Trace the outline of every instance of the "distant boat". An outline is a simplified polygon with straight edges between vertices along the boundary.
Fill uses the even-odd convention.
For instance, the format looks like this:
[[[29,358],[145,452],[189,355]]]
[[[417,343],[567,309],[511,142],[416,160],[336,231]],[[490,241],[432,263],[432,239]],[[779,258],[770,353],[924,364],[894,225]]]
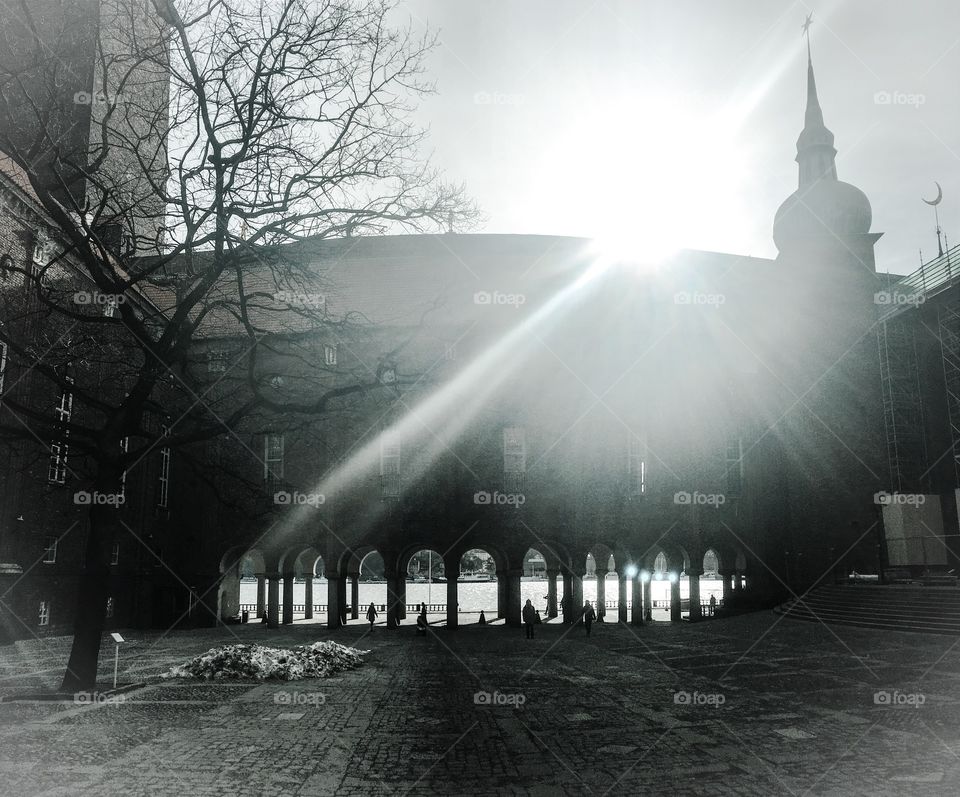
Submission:
[[[484,573],[470,573],[466,574],[461,574],[458,581],[465,582],[487,582],[496,580],[496,576]]]

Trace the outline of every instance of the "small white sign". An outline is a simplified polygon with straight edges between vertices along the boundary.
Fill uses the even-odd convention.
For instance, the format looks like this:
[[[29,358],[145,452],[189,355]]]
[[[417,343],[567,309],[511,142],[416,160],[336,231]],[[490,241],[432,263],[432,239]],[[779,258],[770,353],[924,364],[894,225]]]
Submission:
[[[110,634],[112,638],[116,643],[122,643],[125,641],[119,633],[114,632]]]

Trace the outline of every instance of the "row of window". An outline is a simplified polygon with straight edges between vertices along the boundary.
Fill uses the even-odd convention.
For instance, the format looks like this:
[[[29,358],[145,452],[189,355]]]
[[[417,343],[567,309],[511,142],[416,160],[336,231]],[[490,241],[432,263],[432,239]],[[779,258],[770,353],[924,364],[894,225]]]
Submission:
[[[230,363],[231,353],[226,350],[218,349],[208,351],[207,356],[207,370],[209,374],[221,374],[226,372]],[[338,359],[338,347],[334,344],[325,344],[323,348],[324,360],[324,364],[328,366],[333,366],[337,365]]]
[[[522,491],[527,461],[527,448],[524,427],[512,426],[503,429],[503,473],[505,490],[513,492]],[[383,497],[398,497],[401,493],[401,447],[399,439],[387,432],[380,437],[380,461],[381,493]],[[648,491],[648,472],[649,450],[645,439],[632,434],[628,438],[627,464],[630,494],[643,497]],[[264,479],[270,492],[280,489],[283,483],[284,471],[284,436],[280,434],[267,434],[264,440]],[[726,493],[731,496],[740,494],[743,475],[743,438],[735,437],[728,442],[725,452],[726,475]]]
[[[59,538],[55,537],[49,535],[46,540],[46,548],[41,562],[47,564],[54,564],[57,560],[57,555]],[[118,565],[120,556],[120,542],[114,542],[111,551],[111,565]]]
[[[51,600],[39,600],[38,617],[38,625],[42,627],[50,625],[51,613]],[[115,609],[114,599],[112,596],[107,598],[105,615],[108,619],[113,618]]]

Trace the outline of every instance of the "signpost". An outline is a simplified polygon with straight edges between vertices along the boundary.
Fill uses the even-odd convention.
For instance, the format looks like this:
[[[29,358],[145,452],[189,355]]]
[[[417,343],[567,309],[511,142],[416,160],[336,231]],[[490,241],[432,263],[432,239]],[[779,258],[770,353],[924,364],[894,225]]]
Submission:
[[[121,644],[125,641],[119,633],[114,632],[110,634],[116,644],[115,649],[115,661],[113,683],[113,688],[117,689],[118,673],[118,663],[120,642]]]

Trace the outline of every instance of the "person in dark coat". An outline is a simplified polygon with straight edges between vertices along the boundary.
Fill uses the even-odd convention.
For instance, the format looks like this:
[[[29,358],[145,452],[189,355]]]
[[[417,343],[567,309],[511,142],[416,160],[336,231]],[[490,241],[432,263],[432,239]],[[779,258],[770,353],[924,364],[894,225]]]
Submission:
[[[589,600],[584,602],[583,613],[583,620],[586,630],[586,636],[590,635],[592,623],[596,620],[596,613]]]
[[[375,621],[378,616],[378,613],[373,602],[371,602],[366,613],[366,617],[370,625],[370,630],[372,631]]]
[[[524,625],[526,638],[534,638],[534,625],[536,621],[536,611],[532,604],[531,600],[527,599],[522,611],[522,618]]]

